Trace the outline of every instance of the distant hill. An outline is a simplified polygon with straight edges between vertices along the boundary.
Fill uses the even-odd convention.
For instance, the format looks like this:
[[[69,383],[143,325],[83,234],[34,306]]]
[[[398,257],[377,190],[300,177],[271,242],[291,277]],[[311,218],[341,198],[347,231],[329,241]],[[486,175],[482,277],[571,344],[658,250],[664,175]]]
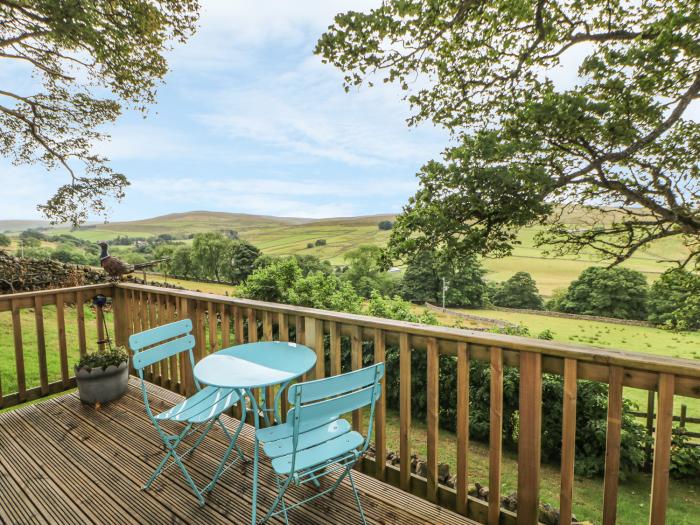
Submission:
[[[36,228],[52,227],[48,221],[34,220],[0,220],[0,232],[21,232],[27,229]]]
[[[378,223],[384,220],[395,220],[393,214],[315,219],[297,217],[293,218],[219,212],[191,211],[132,221],[92,224],[72,232],[67,228],[58,228],[56,232],[64,232],[92,241],[109,240],[121,235],[136,237],[147,237],[167,233],[182,238],[199,232],[234,230],[243,238],[253,243],[266,253],[273,255],[312,254],[341,266],[348,251],[362,244],[386,245],[391,231],[378,230]],[[605,265],[605,261],[599,261],[589,256],[558,258],[545,258],[533,240],[538,228],[525,228],[519,235],[520,245],[516,246],[512,256],[500,259],[485,259],[484,264],[488,271],[487,278],[491,280],[505,280],[517,271],[528,271],[535,278],[542,293],[548,297],[555,289],[564,287],[579,275],[581,271],[592,264]],[[651,281],[671,264],[668,260],[683,258],[687,252],[677,239],[665,239],[654,243],[648,250],[639,252],[623,265],[645,273]],[[597,210],[578,209],[565,215],[562,220],[573,226],[589,224],[591,220],[606,221],[615,213],[615,209]],[[15,232],[46,223],[39,221],[0,221],[0,230],[11,224]],[[327,242],[322,246],[315,246],[315,241],[321,239]]]

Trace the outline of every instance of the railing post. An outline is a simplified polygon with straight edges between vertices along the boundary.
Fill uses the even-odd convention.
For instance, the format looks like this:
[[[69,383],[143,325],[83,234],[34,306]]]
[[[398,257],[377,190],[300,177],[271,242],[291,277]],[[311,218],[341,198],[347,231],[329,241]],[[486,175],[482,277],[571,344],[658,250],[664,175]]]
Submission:
[[[668,496],[670,454],[672,438],[673,402],[675,387],[675,377],[671,374],[662,373],[659,377],[658,400],[657,418],[654,447],[654,458],[652,476],[650,514],[649,525],[664,525],[665,521]]]
[[[439,418],[439,356],[437,340],[429,337],[427,347],[427,390],[426,394],[427,416],[427,499],[432,502],[437,502],[438,490],[438,454],[439,432],[438,428]]]
[[[503,364],[502,349],[498,347],[490,347],[490,419],[489,454],[489,486],[488,509],[488,525],[500,525],[500,508],[502,441],[503,395]]]
[[[616,521],[617,498],[619,481],[621,428],[622,409],[623,403],[622,392],[623,368],[615,366],[609,368],[609,385],[605,467],[604,480],[603,525],[614,525]]]
[[[382,394],[376,403],[375,414],[375,477],[380,480],[384,481],[386,473],[386,383],[386,365],[385,368],[385,374],[381,381],[381,390]],[[376,329],[374,336],[374,363],[385,362],[385,333],[380,329]],[[340,361],[340,339],[338,336],[338,353],[337,360]],[[333,338],[331,334],[331,356],[333,356],[333,349],[332,344]],[[340,371],[340,363],[338,362],[338,374]],[[333,322],[332,327],[337,325]]]
[[[457,456],[456,506],[457,512],[466,515],[468,510],[468,479],[469,435],[469,353],[467,343],[459,342],[457,349]]]
[[[518,457],[518,498],[517,519],[518,525],[537,525],[539,520],[539,498],[542,408],[542,389],[541,354],[532,352],[520,352],[519,412]]]
[[[409,337],[407,333],[400,333],[400,383],[399,387],[400,391],[400,486],[403,490],[410,491],[411,481],[411,438],[410,436],[411,426],[411,349],[409,343]]]
[[[563,404],[562,433],[561,475],[560,492],[560,516],[559,521],[560,525],[571,525],[572,516],[573,485],[575,461],[576,417],[577,391],[577,360],[566,358],[564,364],[564,381]]]

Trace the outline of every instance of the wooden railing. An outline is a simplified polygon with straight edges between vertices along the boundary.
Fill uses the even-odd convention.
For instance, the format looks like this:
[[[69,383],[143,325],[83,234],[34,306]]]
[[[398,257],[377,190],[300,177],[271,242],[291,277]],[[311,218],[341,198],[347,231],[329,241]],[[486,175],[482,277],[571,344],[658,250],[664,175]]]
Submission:
[[[89,342],[102,339],[102,310],[95,310],[94,324],[86,321],[86,311],[94,296],[100,294],[110,297],[113,291],[113,285],[93,285],[79,287],[4,295],[0,295],[0,316],[11,316],[12,336],[11,346],[0,348],[2,363],[11,362],[14,353],[14,370],[0,369],[0,408],[5,408],[74,387],[75,383],[72,367],[79,357],[88,351]],[[13,385],[3,385],[2,376],[14,379]],[[30,325],[31,333],[27,333],[22,325]],[[78,352],[69,352],[69,348],[75,348]],[[55,347],[57,354],[52,352],[51,346]],[[52,317],[49,325],[47,313]]]
[[[419,324],[186,291],[123,283],[108,287],[89,287],[0,297],[0,312],[11,309],[14,321],[18,309],[41,305],[79,302],[99,292],[112,297],[116,344],[126,345],[129,334],[178,319],[192,318],[196,340],[195,356],[196,360],[225,346],[259,340],[293,340],[310,346],[320,358],[309,377],[322,377],[344,372],[341,360],[341,339],[350,339],[350,368],[357,369],[366,361],[383,361],[388,347],[399,348],[399,419],[399,467],[365,457],[360,469],[371,475],[486,524],[510,524],[535,525],[538,520],[542,410],[542,373],[563,375],[564,387],[560,486],[560,524],[571,524],[576,430],[577,381],[585,379],[609,384],[609,394],[602,524],[611,525],[616,521],[620,459],[622,388],[629,387],[658,392],[649,524],[665,524],[668,489],[674,396],[700,397],[700,362],[643,354],[573,346],[546,341]],[[469,362],[474,360],[490,363],[490,392],[489,498],[487,503],[468,495],[469,433]],[[500,508],[504,366],[519,368],[518,489],[518,515]],[[454,488],[439,484],[439,362],[445,356],[453,356],[457,369],[457,480]],[[427,361],[427,477],[411,473],[411,357],[414,352],[425,352]],[[147,369],[147,379],[184,395],[194,391],[191,367],[186,360],[175,358]],[[374,440],[377,458],[387,457],[386,399],[383,395],[377,408]],[[70,385],[70,379],[54,386],[43,379],[39,390],[31,389],[4,397],[5,404],[36,397]],[[362,413],[352,414],[353,428],[362,428]],[[363,343],[372,341],[373,356],[363,354]],[[17,354],[22,354],[21,335],[15,335]],[[40,361],[45,358],[46,348],[38,352]]]

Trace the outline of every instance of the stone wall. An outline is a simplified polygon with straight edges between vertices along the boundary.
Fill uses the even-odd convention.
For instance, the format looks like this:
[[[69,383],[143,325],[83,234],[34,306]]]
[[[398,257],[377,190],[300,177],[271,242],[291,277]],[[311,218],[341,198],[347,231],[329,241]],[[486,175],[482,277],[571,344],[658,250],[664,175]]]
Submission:
[[[599,316],[595,316],[579,314],[575,314],[545,310],[519,309],[492,306],[489,308],[498,311],[537,315],[558,318],[594,321],[633,326],[653,326],[653,324],[646,321],[636,320],[630,320]]]
[[[0,294],[12,293],[101,283],[107,281],[106,276],[102,270],[98,270],[90,267],[64,263],[52,260],[44,260],[15,257],[0,249]]]

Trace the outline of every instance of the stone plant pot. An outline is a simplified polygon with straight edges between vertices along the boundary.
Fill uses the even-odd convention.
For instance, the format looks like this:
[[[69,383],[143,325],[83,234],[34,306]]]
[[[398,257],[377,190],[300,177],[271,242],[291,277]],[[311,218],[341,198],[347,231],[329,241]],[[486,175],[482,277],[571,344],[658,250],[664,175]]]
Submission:
[[[109,366],[104,370],[100,367],[89,369],[84,367],[79,369],[76,366],[76,380],[78,387],[80,400],[84,403],[94,405],[99,404],[103,404],[121,397],[126,391],[128,384],[128,361],[124,361],[118,366]]]

